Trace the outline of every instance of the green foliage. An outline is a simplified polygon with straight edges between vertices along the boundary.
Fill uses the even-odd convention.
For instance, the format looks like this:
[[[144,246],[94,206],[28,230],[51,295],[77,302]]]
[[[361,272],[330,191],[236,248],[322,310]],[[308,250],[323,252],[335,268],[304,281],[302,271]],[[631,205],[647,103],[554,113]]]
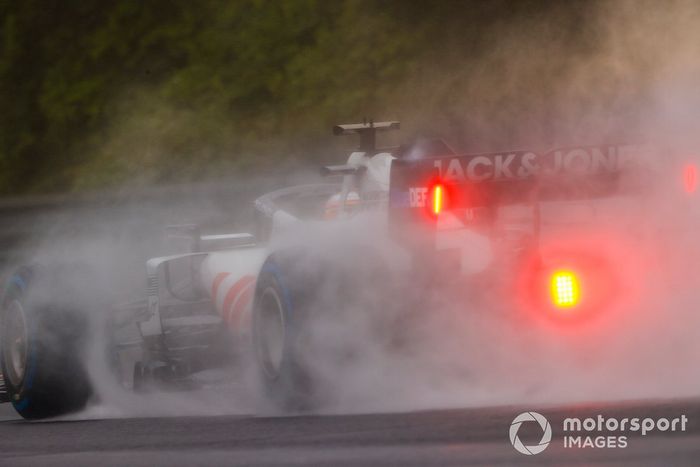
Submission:
[[[91,189],[118,184],[179,181],[320,159],[328,146],[330,124],[369,117],[406,119],[408,132],[431,131],[463,142],[478,132],[486,118],[499,123],[507,141],[518,140],[510,117],[532,111],[558,91],[568,92],[561,79],[542,77],[542,70],[557,78],[571,63],[559,61],[529,65],[510,66],[514,42],[529,54],[548,46],[553,55],[562,51],[550,44],[581,44],[574,54],[586,54],[586,30],[579,21],[585,16],[579,2],[562,2],[572,6],[562,9],[559,2],[452,1],[364,0],[62,0],[0,0],[0,193]],[[505,105],[525,89],[528,96],[518,108]],[[524,81],[513,80],[516,72]]]

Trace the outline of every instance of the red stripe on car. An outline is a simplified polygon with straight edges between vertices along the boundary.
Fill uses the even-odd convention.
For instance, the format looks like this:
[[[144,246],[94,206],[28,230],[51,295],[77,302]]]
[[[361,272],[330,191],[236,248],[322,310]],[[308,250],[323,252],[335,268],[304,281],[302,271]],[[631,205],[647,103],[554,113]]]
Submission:
[[[246,286],[254,281],[254,276],[250,275],[246,275],[233,284],[226,294],[223,304],[222,309],[222,315],[225,319],[229,315],[229,311],[231,307],[236,299]]]
[[[244,312],[251,302],[255,288],[253,282],[249,282],[233,305],[228,315],[227,323],[232,327],[236,328],[240,328],[242,324],[241,319]]]
[[[215,304],[217,300],[217,293],[219,288],[221,284],[230,274],[229,272],[222,272],[224,273],[219,273],[216,275],[212,285],[212,290],[211,297]]]

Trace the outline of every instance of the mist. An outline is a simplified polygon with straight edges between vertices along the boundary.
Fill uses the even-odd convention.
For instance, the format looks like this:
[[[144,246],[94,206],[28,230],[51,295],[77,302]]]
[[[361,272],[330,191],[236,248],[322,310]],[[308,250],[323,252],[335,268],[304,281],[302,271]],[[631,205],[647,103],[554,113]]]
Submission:
[[[305,358],[330,395],[321,413],[351,413],[473,406],[696,397],[700,384],[696,363],[700,357],[698,263],[700,251],[696,238],[700,221],[698,202],[683,192],[681,167],[688,162],[700,162],[700,31],[700,6],[695,2],[578,2],[573,22],[570,9],[557,8],[498,24],[483,39],[489,46],[471,58],[446,39],[443,53],[423,60],[371,112],[403,121],[406,137],[428,134],[453,137],[452,144],[464,151],[523,149],[544,150],[562,146],[630,142],[650,143],[664,149],[649,163],[654,186],[643,196],[582,203],[549,203],[544,208],[544,247],[566,241],[606,254],[620,279],[620,300],[600,314],[569,327],[543,317],[519,313],[515,305],[498,303],[510,291],[455,285],[442,290],[412,290],[412,279],[401,272],[407,258],[394,244],[376,241],[385,225],[377,216],[365,214],[330,225],[310,223],[283,233],[272,246],[314,247],[329,259],[352,270],[355,259],[344,245],[370,245],[387,269],[380,286],[356,291],[363,306],[348,307],[330,292],[321,295],[325,314],[311,328],[315,350]],[[259,178],[233,176],[222,183],[245,186],[246,195],[226,200],[204,194],[185,185],[176,200],[120,209],[117,218],[109,205],[84,214],[60,213],[43,232],[32,261],[65,260],[88,263],[106,303],[140,295],[145,288],[145,258],[165,253],[160,225],[198,222],[216,231],[250,226],[249,212],[240,206],[274,184],[261,173]],[[264,399],[248,361],[230,374],[218,375],[197,391],[135,394],[120,386],[99,350],[105,345],[104,327],[109,310],[91,315],[94,334],[85,357],[96,392],[95,401],[86,411],[68,418],[137,416],[277,413]],[[141,151],[167,158],[169,146],[144,129],[133,130],[152,102],[142,107],[130,107],[108,132],[100,157],[122,157],[121,151]],[[490,260],[488,239],[475,233],[464,241],[473,242],[474,272],[484,269]],[[327,147],[315,139],[314,153],[328,153],[329,163],[343,160],[337,143]],[[574,234],[556,221],[585,205],[584,209]],[[311,178],[305,174],[274,178],[278,187]],[[189,122],[199,114],[184,110],[177,118]],[[417,292],[429,307],[413,309]],[[285,142],[271,138],[278,148]],[[203,142],[203,154],[212,151]]]

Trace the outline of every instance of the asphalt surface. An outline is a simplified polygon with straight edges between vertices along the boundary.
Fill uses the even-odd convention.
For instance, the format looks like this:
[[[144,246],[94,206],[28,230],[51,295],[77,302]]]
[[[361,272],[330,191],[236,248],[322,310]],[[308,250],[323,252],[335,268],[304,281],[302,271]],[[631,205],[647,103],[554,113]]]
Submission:
[[[44,465],[71,466],[79,465],[124,466],[233,465],[430,465],[620,465],[699,465],[700,458],[700,401],[685,400],[669,402],[644,402],[578,405],[554,407],[501,407],[386,414],[269,417],[235,416],[107,419],[99,420],[27,422],[6,415],[0,426],[0,466]],[[563,419],[569,417],[595,417],[599,414],[605,417],[675,418],[685,414],[688,419],[686,430],[673,432],[627,433],[627,448],[563,447]],[[553,440],[543,453],[528,456],[515,451],[509,440],[510,425],[516,415],[533,409],[547,417],[553,429]],[[536,444],[543,433],[535,422],[527,422],[518,434],[525,445]],[[581,434],[585,436],[612,435],[595,431]]]
[[[19,419],[8,404],[0,405],[0,466],[47,465],[67,466],[290,465],[488,465],[692,465],[700,465],[700,400],[674,400],[542,407],[530,406],[471,408],[388,414],[292,416],[283,417],[233,416],[122,418],[28,422]],[[163,226],[169,223],[198,222],[210,219],[213,228],[232,225],[229,221],[235,217],[232,207],[252,198],[263,186],[253,190],[231,184],[215,190],[205,186],[201,196],[188,191],[176,196],[169,192],[145,200],[141,194],[126,199],[71,200],[35,200],[28,203],[0,203],[0,269],[6,269],[33,249],[49,231],[49,238],[102,235],[110,242],[118,240],[127,246],[127,254],[120,253],[120,258],[141,268],[143,255],[153,255],[161,241]],[[627,447],[564,447],[563,419],[569,417],[595,417],[599,414],[608,417],[673,418],[685,415],[688,419],[686,430],[673,432],[625,433]],[[509,440],[510,425],[518,414],[534,410],[542,414],[552,423],[553,439],[543,453],[527,456],[516,451]],[[543,430],[535,422],[525,422],[518,434],[525,445],[538,444]],[[623,433],[584,432],[574,434],[595,438],[600,435],[617,437]]]

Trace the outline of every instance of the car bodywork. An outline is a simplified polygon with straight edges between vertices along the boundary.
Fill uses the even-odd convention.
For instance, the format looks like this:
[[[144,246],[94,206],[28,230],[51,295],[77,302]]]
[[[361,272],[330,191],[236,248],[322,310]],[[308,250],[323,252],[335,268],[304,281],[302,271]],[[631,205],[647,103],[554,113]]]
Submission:
[[[327,182],[281,189],[258,198],[255,203],[255,232],[204,236],[197,225],[179,225],[167,227],[167,236],[185,241],[190,247],[181,254],[149,259],[146,263],[147,294],[144,299],[114,307],[111,322],[114,336],[115,355],[135,349],[139,355],[128,385],[138,389],[147,381],[177,382],[200,370],[228,364],[250,345],[256,282],[262,266],[274,251],[274,239],[296,223],[310,219],[333,222],[367,209],[383,213],[386,221],[385,237],[413,256],[440,262],[440,269],[448,269],[453,277],[466,277],[477,270],[469,259],[469,232],[476,231],[491,239],[516,238],[501,256],[511,260],[526,250],[537,256],[540,238],[541,202],[564,200],[588,200],[624,194],[640,195],[650,186],[641,160],[648,161],[649,147],[633,145],[611,145],[564,148],[544,153],[524,151],[460,155],[440,140],[425,141],[406,147],[382,149],[376,147],[377,132],[399,129],[398,121],[334,126],[335,135],[356,134],[360,139],[359,149],[351,153],[345,164],[323,167]],[[494,229],[495,210],[508,205],[520,205],[530,216],[526,227]],[[576,278],[559,269],[556,282],[568,299],[578,294]]]
[[[420,154],[421,148],[376,149],[376,132],[397,129],[398,121],[336,126],[334,134],[359,134],[361,141],[358,150],[352,153],[345,164],[322,168],[323,175],[341,177],[340,182],[285,188],[263,196],[255,202],[257,219],[256,232],[203,237],[195,226],[176,226],[169,228],[171,235],[188,238],[192,246],[192,252],[147,261],[148,297],[135,316],[149,355],[169,365],[177,355],[190,356],[193,349],[210,339],[210,335],[223,325],[240,341],[249,338],[256,278],[264,261],[271,254],[270,240],[287,226],[305,219],[294,210],[322,219],[327,201],[335,197],[340,208],[333,218],[349,215],[350,195],[357,193],[364,209],[386,210],[389,220],[387,235],[411,251],[429,250],[432,257],[439,257],[442,250],[454,259],[457,277],[469,273],[468,249],[460,250],[464,243],[463,231],[482,225],[493,216],[489,211],[503,205],[523,204],[536,211],[541,200],[592,199],[616,194],[622,183],[636,183],[625,187],[626,192],[641,191],[640,180],[624,179],[625,169],[629,173],[645,148],[631,145],[576,147],[539,154],[529,151],[459,156],[443,142],[433,142]],[[453,206],[438,216],[430,217],[430,189],[438,180]],[[528,233],[530,242],[536,241],[537,225]],[[201,335],[201,343],[194,338]]]

